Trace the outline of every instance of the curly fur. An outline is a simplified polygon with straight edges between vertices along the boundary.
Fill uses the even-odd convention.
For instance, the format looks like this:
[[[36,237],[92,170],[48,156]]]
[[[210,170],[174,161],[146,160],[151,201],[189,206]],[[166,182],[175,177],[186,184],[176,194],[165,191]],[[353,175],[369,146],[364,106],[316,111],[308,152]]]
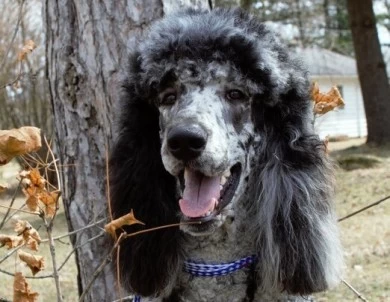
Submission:
[[[130,291],[155,301],[297,301],[314,292],[323,291],[339,281],[342,263],[339,238],[332,206],[333,172],[323,144],[313,132],[307,74],[299,61],[292,57],[268,28],[257,20],[239,10],[216,10],[209,12],[191,10],[169,16],[155,23],[143,41],[130,57],[128,76],[124,84],[117,140],[111,156],[110,165],[111,200],[114,216],[119,217],[133,209],[137,217],[150,227],[180,222],[182,216],[178,202],[181,193],[178,178],[180,173],[187,165],[209,176],[218,175],[239,161],[242,169],[238,187],[231,201],[215,220],[210,228],[202,230],[197,226],[186,226],[161,230],[127,239],[120,247],[120,262],[122,282]],[[172,156],[167,147],[167,131],[176,125],[197,124],[204,128],[208,135],[207,145],[199,159],[186,163]],[[242,270],[226,277],[194,278],[181,271],[183,259],[188,258],[210,262],[232,261],[255,253],[259,260],[256,267]],[[242,89],[249,98],[233,103],[225,99],[225,90],[233,87]],[[174,87],[178,94],[175,104],[167,106],[159,104],[162,91]],[[125,229],[131,233],[143,227],[132,226]]]

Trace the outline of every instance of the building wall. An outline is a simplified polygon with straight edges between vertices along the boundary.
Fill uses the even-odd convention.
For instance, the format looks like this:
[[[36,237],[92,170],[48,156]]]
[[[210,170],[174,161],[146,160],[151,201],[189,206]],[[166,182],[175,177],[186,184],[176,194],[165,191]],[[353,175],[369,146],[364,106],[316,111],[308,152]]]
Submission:
[[[367,131],[365,114],[362,96],[359,82],[357,77],[316,76],[312,76],[310,80],[318,82],[321,92],[327,92],[333,86],[341,86],[345,104],[344,108],[339,108],[322,116],[317,116],[315,122],[315,128],[318,134],[323,138],[327,136],[332,137],[342,136],[355,137],[362,137],[367,135]]]

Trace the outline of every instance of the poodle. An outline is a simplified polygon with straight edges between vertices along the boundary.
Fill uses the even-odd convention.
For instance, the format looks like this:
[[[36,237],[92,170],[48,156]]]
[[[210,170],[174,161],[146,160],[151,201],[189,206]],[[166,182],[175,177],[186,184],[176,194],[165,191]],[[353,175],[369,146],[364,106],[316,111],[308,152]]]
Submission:
[[[117,139],[110,158],[110,181],[112,210],[115,218],[134,210],[136,217],[147,225],[124,227],[127,232],[181,222],[180,227],[172,227],[128,238],[120,245],[119,262],[121,281],[125,288],[136,295],[135,301],[214,301],[218,302],[255,301],[307,301],[312,293],[326,290],[340,280],[342,257],[338,231],[332,204],[334,182],[332,166],[324,144],[313,131],[309,81],[300,61],[292,56],[267,26],[239,9],[218,9],[211,11],[188,10],[168,16],[154,23],[130,57],[127,76],[123,84]]]

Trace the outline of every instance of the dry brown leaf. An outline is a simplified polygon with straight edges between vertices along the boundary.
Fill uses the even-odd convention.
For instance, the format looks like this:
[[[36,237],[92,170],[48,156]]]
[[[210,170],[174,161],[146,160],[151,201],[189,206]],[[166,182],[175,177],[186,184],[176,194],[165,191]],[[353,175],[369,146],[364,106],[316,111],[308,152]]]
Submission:
[[[105,225],[105,231],[115,238],[116,236],[116,230],[120,228],[125,225],[129,225],[138,224],[144,225],[144,223],[136,219],[134,215],[133,210],[131,210],[131,212],[114,220],[109,223]]]
[[[45,266],[44,262],[44,258],[42,256],[34,255],[31,254],[20,250],[18,253],[20,259],[27,264],[27,265],[31,270],[33,275],[36,275],[39,271],[43,270]]]
[[[8,249],[15,248],[25,243],[24,238],[21,236],[17,236],[0,234],[0,247],[7,246]]]
[[[22,220],[18,220],[15,225],[14,231],[18,233],[18,235],[22,235],[27,247],[31,249],[31,250],[38,251],[38,247],[42,240],[37,230],[30,225],[31,224],[26,221]]]
[[[29,174],[29,178],[31,181],[32,185],[33,185],[41,189],[43,189],[45,185],[46,181],[45,178],[42,177],[38,169],[36,168],[32,169],[31,169]]]
[[[28,238],[26,244],[25,242],[25,246],[31,250],[36,251],[40,250],[39,249],[39,245],[37,241],[31,238]]]
[[[0,184],[0,193],[1,193],[5,192],[8,188],[9,187],[5,184]]]
[[[39,201],[37,197],[33,195],[34,196],[29,196],[27,200],[26,199],[26,204],[29,210],[34,212],[38,212],[39,210],[39,205],[38,201]]]
[[[18,129],[4,130],[0,130],[0,165],[3,165],[9,162],[13,157],[27,153],[31,152],[36,151],[41,148],[41,138],[40,129],[35,127],[22,127]]]
[[[14,285],[13,287],[14,291],[13,302],[36,302],[39,294],[36,292],[32,292],[30,287],[25,278],[20,271],[15,273],[14,281]]]
[[[38,195],[39,200],[45,205],[45,207],[44,211],[47,217],[52,217],[55,215],[57,208],[57,202],[60,195],[60,191],[54,191],[49,193],[48,191],[41,191]]]
[[[315,104],[314,107],[314,112],[317,114],[324,114],[335,109],[336,108],[344,105],[345,104],[343,99],[337,87],[335,86],[332,87],[329,92],[325,93],[321,93],[317,82],[315,82],[312,87],[312,98]]]
[[[30,53],[37,47],[34,41],[33,40],[29,40],[25,42],[25,44],[22,49],[18,54],[18,59],[19,61],[23,61],[27,56]]]

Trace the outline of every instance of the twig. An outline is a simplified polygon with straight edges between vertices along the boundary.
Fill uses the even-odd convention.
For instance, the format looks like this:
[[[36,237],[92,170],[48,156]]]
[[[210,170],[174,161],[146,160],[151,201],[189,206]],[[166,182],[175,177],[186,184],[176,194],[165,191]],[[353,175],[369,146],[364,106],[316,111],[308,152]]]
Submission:
[[[23,16],[23,7],[25,0],[23,0],[20,5],[19,7],[18,18],[16,26],[14,30],[13,35],[7,49],[4,53],[4,56],[2,61],[0,65],[0,70],[3,70],[5,66],[9,53],[14,42],[18,31],[19,30],[19,26]]]
[[[121,302],[126,301],[133,301],[134,297],[134,295],[128,295],[130,296],[122,297],[122,298],[111,301],[112,302],[119,302],[123,301]]]
[[[23,244],[19,246],[17,246],[17,247],[13,249],[9,252],[1,259],[0,260],[0,264],[10,257],[11,256],[21,248],[25,245]]]
[[[85,242],[76,246],[67,256],[61,265],[59,266],[58,271],[60,271],[64,266],[70,258],[73,253],[78,249],[87,244],[95,240],[104,235],[105,235],[105,232],[103,232],[89,239]]]
[[[338,218],[338,222],[340,222],[349,218],[366,210],[374,206],[378,205],[388,199],[390,199],[390,196],[386,196],[388,197],[385,197],[364,207],[343,217],[339,219]]]
[[[369,301],[365,299],[356,289],[343,279],[341,281],[350,289],[352,290],[359,299],[363,301],[367,302]]]
[[[22,180],[20,180],[17,187],[11,200],[8,208],[7,211],[4,216],[1,223],[0,224],[0,228],[1,230],[7,220],[7,218],[10,212],[17,195],[18,192],[21,185]]]
[[[114,220],[113,219],[111,204],[110,184],[109,179],[109,170],[108,155],[108,151],[106,147],[106,153],[105,151],[106,157],[106,161],[105,159],[106,167],[106,188],[107,196],[108,212],[110,217],[110,221]],[[107,147],[107,144],[106,145]]]
[[[62,235],[56,236],[58,237],[53,237],[53,240],[58,240],[62,238],[67,237],[72,235],[90,228],[96,226],[101,223],[105,221],[106,219],[107,218],[103,218],[93,223],[76,230],[67,233]],[[47,242],[48,240],[49,239],[45,239],[40,242]]]
[[[40,214],[41,213],[28,211],[26,210],[22,210],[20,207],[19,209],[11,207],[0,205],[0,207],[10,209],[17,211],[19,211],[30,214],[34,215],[38,215],[39,216]]]
[[[202,224],[202,222],[200,221],[198,222],[184,222],[172,224],[165,225],[146,229],[132,233],[123,233],[120,235],[125,234],[124,239],[138,235],[144,233],[151,232],[157,230],[173,227],[184,225],[198,224]],[[119,238],[118,239],[119,241]]]
[[[116,249],[119,245],[122,240],[122,239],[126,233],[121,233],[121,234],[118,238],[114,246],[93,274],[91,280],[89,281],[80,297],[79,302],[83,302],[85,297],[90,290],[92,286],[92,285],[98,276],[103,270],[106,265],[110,262],[112,258],[112,254],[114,253]]]
[[[47,232],[49,245],[50,247],[50,252],[52,260],[53,270],[53,277],[55,282],[57,294],[57,301],[59,302],[63,302],[62,297],[60,284],[59,279],[59,273],[57,268],[56,257],[55,245],[54,240],[52,236],[52,226],[53,228],[52,219],[49,223],[43,215],[43,220],[44,220]]]

